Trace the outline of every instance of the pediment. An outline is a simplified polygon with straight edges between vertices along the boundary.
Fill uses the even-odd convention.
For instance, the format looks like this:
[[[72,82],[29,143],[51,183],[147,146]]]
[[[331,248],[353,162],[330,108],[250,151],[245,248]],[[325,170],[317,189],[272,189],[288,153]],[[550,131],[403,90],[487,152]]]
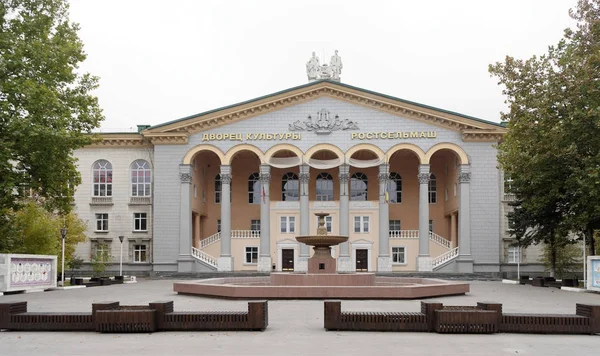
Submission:
[[[279,110],[322,97],[328,97],[425,123],[459,132],[465,141],[500,141],[507,130],[499,124],[452,112],[396,98],[340,83],[328,81],[318,81],[255,99],[187,117],[177,120],[154,126],[142,131],[142,135],[148,138],[155,144],[186,144],[189,136],[208,130]]]
[[[280,244],[298,244],[298,241],[294,239],[286,238],[285,239],[279,240],[277,242],[278,246]]]
[[[371,241],[364,239],[359,239],[357,240],[353,240],[349,242],[352,244],[373,244],[373,241]]]

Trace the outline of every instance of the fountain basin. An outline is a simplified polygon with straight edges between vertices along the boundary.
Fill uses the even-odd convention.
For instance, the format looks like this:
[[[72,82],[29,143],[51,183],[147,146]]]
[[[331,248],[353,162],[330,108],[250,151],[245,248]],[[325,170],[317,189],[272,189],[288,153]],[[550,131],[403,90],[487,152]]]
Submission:
[[[464,294],[471,290],[467,282],[447,281],[438,279],[422,278],[379,277],[372,273],[338,274],[316,274],[274,273],[266,277],[234,277],[216,278],[194,281],[185,281],[174,283],[173,289],[176,293],[206,296],[241,299],[376,299],[411,299]]]

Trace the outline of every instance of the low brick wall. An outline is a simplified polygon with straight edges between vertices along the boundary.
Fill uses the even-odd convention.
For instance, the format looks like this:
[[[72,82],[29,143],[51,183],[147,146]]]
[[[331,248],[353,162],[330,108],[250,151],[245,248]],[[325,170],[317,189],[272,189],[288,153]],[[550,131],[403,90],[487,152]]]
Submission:
[[[324,302],[324,328],[328,330],[371,331],[425,331],[443,333],[491,333],[504,332],[527,333],[570,334],[589,334],[600,333],[600,305],[582,304],[576,304],[576,314],[572,315],[518,314],[503,314],[501,303],[480,302],[475,306],[445,306],[441,303],[433,302],[421,302],[421,313],[361,312],[341,312],[341,301],[333,300]]]
[[[256,301],[248,303],[248,312],[174,312],[173,301],[152,302],[147,305],[121,306],[119,302],[93,303],[91,313],[35,313],[27,312],[27,302],[9,303],[0,303],[0,329],[27,331],[94,331],[106,333],[126,333],[164,331],[174,330],[203,331],[235,330],[262,331],[268,327],[268,306],[267,301]]]

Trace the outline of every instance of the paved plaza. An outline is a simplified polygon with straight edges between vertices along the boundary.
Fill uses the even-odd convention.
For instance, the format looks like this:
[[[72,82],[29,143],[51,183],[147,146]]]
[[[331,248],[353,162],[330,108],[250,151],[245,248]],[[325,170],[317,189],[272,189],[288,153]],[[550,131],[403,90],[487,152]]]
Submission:
[[[600,336],[577,335],[573,336],[556,335],[508,334],[476,335],[456,335],[428,333],[370,332],[328,332],[323,329],[323,302],[319,300],[283,300],[269,302],[269,326],[265,332],[159,332],[152,334],[102,334],[91,332],[0,332],[0,355],[251,355],[512,355],[600,355]],[[173,299],[176,311],[199,311],[220,310],[247,311],[247,300],[224,300],[174,294],[172,290],[173,280],[142,280],[135,284],[0,296],[0,302],[27,301],[30,312],[56,311],[61,312],[69,311],[90,312],[92,302],[119,301],[123,304],[146,304],[152,301]],[[478,301],[493,301],[503,303],[504,312],[575,313],[575,303],[600,303],[600,294],[568,292],[556,289],[504,284],[497,282],[473,281],[471,285],[471,292],[463,296],[435,298],[447,305],[473,305]],[[342,302],[342,310],[367,311],[420,311],[420,300],[388,301],[352,300]]]

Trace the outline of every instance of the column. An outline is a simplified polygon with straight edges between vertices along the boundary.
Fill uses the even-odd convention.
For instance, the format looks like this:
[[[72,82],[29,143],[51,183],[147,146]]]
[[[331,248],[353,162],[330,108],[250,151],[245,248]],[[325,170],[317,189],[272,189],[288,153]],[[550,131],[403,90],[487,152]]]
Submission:
[[[191,255],[192,239],[192,222],[191,199],[192,165],[181,164],[179,167],[180,187],[180,213],[179,241],[178,272],[192,272],[194,262]]]
[[[389,203],[386,199],[387,185],[389,178],[389,164],[383,164],[379,166],[379,245],[379,249],[377,271],[380,272],[392,272],[392,262],[390,257],[389,236]]]
[[[233,258],[231,254],[231,184],[232,178],[230,165],[221,165],[220,168],[221,190],[221,252],[218,262],[218,271],[233,271]]]
[[[348,164],[344,164],[339,167],[340,195],[339,218],[339,231],[341,236],[349,236],[349,189],[348,185],[350,178],[349,170],[350,168]],[[354,267],[352,264],[352,260],[349,251],[349,241],[340,244],[339,255],[337,262],[337,268],[338,272],[350,272],[354,271]]]
[[[310,180],[309,171],[310,167],[305,164],[299,166],[300,200],[300,229],[299,231],[300,235],[305,236],[310,233],[309,198],[309,178]],[[302,243],[300,245],[300,255],[297,264],[294,269],[299,272],[308,272],[308,260],[310,256],[309,246]]]
[[[471,254],[470,216],[470,187],[471,173],[469,165],[461,165],[460,168],[458,177],[459,185],[459,202],[458,225],[458,240],[459,254],[457,262],[458,270],[459,273],[473,273],[473,260]]]
[[[430,173],[430,169],[429,165],[420,165],[419,168],[418,178],[419,184],[419,253],[417,259],[417,271],[432,271],[432,261],[429,255],[429,200],[428,193]]]
[[[268,165],[260,165],[261,198],[260,215],[260,244],[259,251],[258,272],[270,272],[272,268],[271,266],[270,235],[270,171],[271,167]]]
[[[452,213],[450,217],[450,235],[452,249],[453,248],[457,247],[457,213]]]

